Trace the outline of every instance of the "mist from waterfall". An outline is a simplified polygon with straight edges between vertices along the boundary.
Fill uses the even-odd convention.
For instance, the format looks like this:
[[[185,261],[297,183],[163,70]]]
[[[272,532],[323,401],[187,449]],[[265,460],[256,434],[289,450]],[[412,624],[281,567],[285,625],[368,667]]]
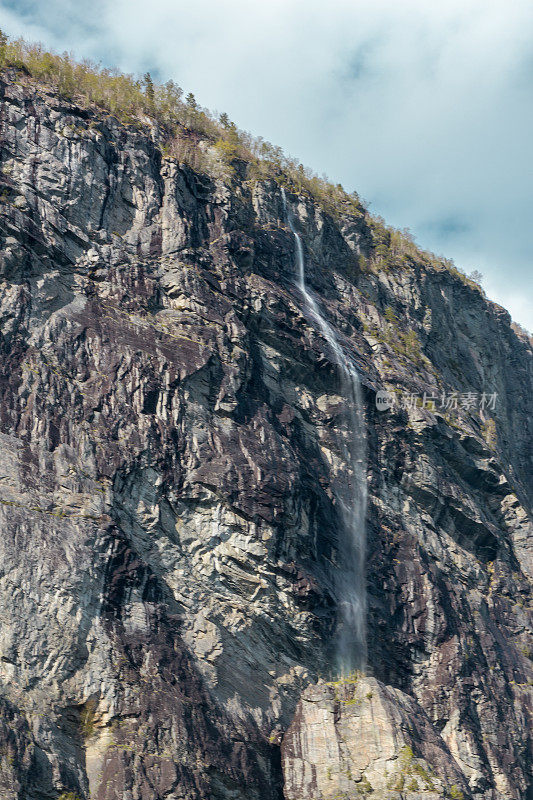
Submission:
[[[366,538],[365,525],[367,494],[366,469],[366,436],[361,387],[359,376],[350,358],[341,345],[333,328],[325,318],[316,299],[306,283],[304,250],[301,237],[294,224],[294,217],[288,203],[283,186],[281,190],[285,216],[295,241],[297,274],[296,283],[304,302],[304,310],[307,317],[326,340],[331,358],[336,365],[345,402],[343,417],[336,429],[336,440],[342,460],[348,465],[348,474],[337,475],[332,487],[339,510],[342,529],[339,533],[337,560],[334,576],[336,597],[339,608],[336,635],[336,648],[337,668],[341,674],[346,674],[355,669],[365,671],[367,657],[365,560]]]

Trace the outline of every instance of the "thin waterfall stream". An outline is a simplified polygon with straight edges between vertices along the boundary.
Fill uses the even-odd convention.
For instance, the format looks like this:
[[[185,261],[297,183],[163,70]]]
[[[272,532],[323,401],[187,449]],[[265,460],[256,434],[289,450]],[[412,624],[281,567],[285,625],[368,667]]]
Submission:
[[[318,303],[306,282],[304,249],[301,237],[295,226],[293,216],[283,186],[281,192],[285,216],[295,241],[297,275],[296,284],[303,298],[306,315],[327,342],[331,357],[337,368],[341,390],[345,403],[344,418],[336,429],[336,439],[341,457],[348,466],[347,474],[336,476],[334,494],[338,506],[342,529],[339,533],[337,560],[334,576],[335,589],[338,606],[338,615],[336,635],[336,657],[339,673],[345,675],[355,669],[365,671],[367,657],[365,560],[366,538],[365,524],[367,495],[366,466],[366,432],[360,379],[356,369],[340,343],[334,329],[322,314]]]

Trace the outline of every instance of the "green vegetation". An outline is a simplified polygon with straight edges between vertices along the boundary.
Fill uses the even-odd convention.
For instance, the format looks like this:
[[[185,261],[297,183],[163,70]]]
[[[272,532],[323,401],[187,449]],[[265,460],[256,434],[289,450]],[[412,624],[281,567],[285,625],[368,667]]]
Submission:
[[[469,276],[457,268],[452,260],[421,249],[417,245],[411,232],[406,228],[399,230],[387,225],[381,216],[368,217],[374,244],[374,248],[370,261],[366,264],[361,263],[361,268],[376,271],[388,272],[394,269],[413,269],[418,266],[423,268],[449,272],[467,286],[478,291],[484,296],[484,292],[480,284],[481,274],[475,271]]]
[[[429,771],[424,768],[420,760],[416,759],[413,751],[411,747],[407,745],[400,750],[399,758],[400,764],[400,774],[393,777],[389,783],[388,787],[397,791],[402,791],[406,785],[408,789],[415,783],[419,789],[421,781],[425,791],[430,791],[435,789],[435,785]]]
[[[421,350],[421,346],[416,332],[411,329],[405,332],[401,331],[397,331],[396,338],[390,340],[389,343],[392,348],[397,354],[402,355],[417,363],[421,360],[422,355]]]
[[[447,793],[451,800],[464,800],[464,794],[455,783],[450,788]]]
[[[533,649],[526,645],[520,645],[518,649],[526,658],[533,661]]]
[[[403,791],[405,784],[405,777],[403,774],[399,774],[390,779],[387,784],[387,788],[399,792]]]
[[[313,197],[335,215],[351,214],[363,217],[365,211],[356,193],[349,194],[339,185],[332,184],[324,177],[320,178],[293,158],[287,157],[280,148],[237,128],[225,112],[218,117],[199,105],[191,91],[183,99],[183,90],[172,81],[161,84],[155,83],[148,71],[141,79],[85,60],[78,63],[70,53],[55,54],[36,44],[26,42],[22,38],[11,40],[0,31],[0,69],[12,68],[20,72],[19,80],[29,76],[51,88],[62,98],[109,112],[124,124],[142,128],[154,119],[160,127],[163,155],[188,164],[194,169],[232,179],[234,161],[241,160],[247,165],[249,180],[273,179],[287,186],[290,190]]]
[[[360,781],[357,786],[357,791],[360,796],[366,796],[370,794],[374,791],[372,786],[369,781],[365,775],[363,775]]]
[[[369,331],[374,337],[389,345],[397,354],[405,357],[417,364],[423,363],[424,359],[419,339],[415,330],[409,329],[405,331],[401,330],[398,317],[390,306],[387,306],[384,314],[386,322],[384,330],[375,329]]]
[[[400,762],[403,768],[407,768],[413,763],[414,757],[414,753],[412,749],[409,745],[405,745],[400,751]]]
[[[421,251],[417,248],[412,235],[408,229],[398,230],[386,225],[385,221],[380,217],[374,217],[371,222],[371,227],[375,245],[374,261],[377,266],[386,271],[395,268],[403,268],[411,266],[420,259]]]
[[[354,690],[359,680],[362,676],[361,672],[354,670],[347,675],[339,677],[335,680],[327,682],[327,685],[333,688],[335,693],[335,699],[340,700],[345,703],[353,703],[353,704],[361,702],[359,699],[355,698],[351,700],[345,700],[342,695],[344,694],[343,689],[347,689]]]
[[[393,310],[390,306],[387,306],[385,310],[385,317],[387,321],[391,324],[396,325],[398,324],[398,319]]]
[[[358,682],[361,677],[363,677],[363,673],[358,670],[353,670],[345,676],[340,676],[334,680],[326,682],[328,686],[336,687],[345,686],[355,686]]]
[[[59,794],[58,800],[81,800],[81,799],[77,793],[69,791],[67,792],[62,792],[60,796]]]
[[[89,699],[82,707],[80,715],[80,727],[83,738],[88,739],[93,735],[95,728],[94,722],[97,703],[94,699]]]
[[[364,775],[362,779],[355,787],[355,797],[368,797],[374,790]],[[337,792],[332,795],[327,795],[328,800],[354,800],[353,788],[350,794],[343,791]]]
[[[155,101],[155,94],[154,85],[151,76],[148,71],[144,76],[143,80],[144,84],[144,92],[149,109],[154,107]]]
[[[353,670],[352,672],[335,680],[327,682],[327,685],[334,689],[334,699],[346,706],[354,706],[359,705],[363,702],[361,697],[354,696],[357,685],[362,675],[361,671]]]
[[[492,449],[496,449],[498,442],[497,432],[495,420],[493,418],[489,418],[481,425],[481,432],[484,439],[488,446]]]
[[[0,31],[0,70],[13,69],[15,80],[22,81],[33,79],[44,88],[49,88],[65,100],[112,115],[123,124],[141,130],[149,129],[157,122],[157,141],[163,158],[176,160],[198,171],[231,183],[237,174],[251,189],[257,181],[273,180],[295,194],[311,198],[335,219],[346,218],[364,220],[370,231],[372,243],[368,253],[359,255],[359,267],[366,271],[384,271],[422,267],[449,271],[470,287],[482,291],[476,281],[479,276],[473,273],[470,278],[456,268],[453,262],[418,248],[409,230],[398,230],[386,225],[383,219],[369,214],[356,192],[349,193],[339,184],[334,184],[325,176],[319,176],[296,159],[286,155],[281,148],[237,128],[225,112],[217,116],[199,105],[193,93],[184,94],[183,89],[170,80],[163,84],[154,82],[149,71],[140,78],[84,60],[79,62],[69,53],[58,54],[48,51],[40,44],[29,43],[22,39],[10,39]],[[409,332],[397,345],[407,356],[418,358],[419,348],[415,333]],[[98,128],[101,123],[94,119],[86,126]]]

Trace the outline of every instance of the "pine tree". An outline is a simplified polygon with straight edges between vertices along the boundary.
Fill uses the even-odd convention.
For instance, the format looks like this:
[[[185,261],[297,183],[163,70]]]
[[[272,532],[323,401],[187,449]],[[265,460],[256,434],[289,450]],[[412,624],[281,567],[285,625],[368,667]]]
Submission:
[[[146,98],[150,106],[154,106],[155,99],[154,84],[150,72],[147,72],[143,78],[145,93]]]
[[[195,110],[197,110],[197,102],[193,93],[189,92],[186,97],[186,102],[190,109]]]
[[[6,49],[8,42],[8,38],[0,28],[0,66],[2,66],[5,58]]]

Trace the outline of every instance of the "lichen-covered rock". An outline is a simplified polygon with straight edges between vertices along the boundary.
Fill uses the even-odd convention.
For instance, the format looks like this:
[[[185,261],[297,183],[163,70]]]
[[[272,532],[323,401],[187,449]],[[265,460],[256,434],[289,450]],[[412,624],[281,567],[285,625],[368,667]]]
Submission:
[[[305,315],[294,282],[294,241],[285,224],[278,184],[236,179],[230,188],[162,156],[156,133],[123,125],[108,115],[67,103],[18,72],[1,81],[0,228],[0,731],[2,800],[55,800],[64,793],[99,800],[279,799],[284,788],[279,747],[298,707],[299,739],[305,739],[302,693],[330,670],[338,604],[335,575],[340,528],[334,481],[346,469],[338,444],[346,418],[339,378],[321,335]],[[508,314],[449,271],[419,259],[386,269],[360,270],[358,255],[370,256],[374,241],[367,217],[333,219],[309,198],[289,196],[306,250],[307,279],[363,380],[368,443],[368,668],[380,682],[375,694],[391,731],[404,724],[397,748],[384,759],[399,764],[403,745],[431,766],[435,746],[444,787],[455,783],[476,800],[522,800],[531,796],[531,412],[533,360],[529,339],[513,330]],[[376,409],[375,394],[379,388],[418,396],[497,392],[498,402],[490,413],[471,406]],[[341,723],[363,725],[355,715]]]
[[[397,689],[386,687],[375,679],[353,673],[345,678],[308,687],[299,702],[294,719],[283,740],[282,753],[286,800],[325,800],[371,797],[375,800],[436,800],[444,796],[459,798],[470,797],[467,783],[446,745],[415,700]]]

